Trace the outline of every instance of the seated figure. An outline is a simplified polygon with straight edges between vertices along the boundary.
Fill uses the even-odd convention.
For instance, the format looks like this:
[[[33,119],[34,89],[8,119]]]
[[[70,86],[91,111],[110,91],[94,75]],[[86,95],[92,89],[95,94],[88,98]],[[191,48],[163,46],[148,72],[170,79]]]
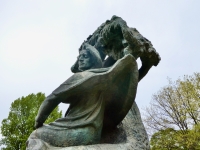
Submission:
[[[102,68],[102,61],[99,52],[92,46],[86,43],[84,43],[78,57],[78,63],[80,72],[78,72],[73,75],[63,83],[56,89],[45,99],[40,107],[35,123],[36,130],[31,134],[27,142],[27,149],[30,149],[34,147],[33,139],[37,139],[52,146],[59,147],[65,147],[83,145],[99,144],[102,140],[102,135],[103,131],[108,131],[116,128],[125,117],[134,103],[138,81],[138,67],[135,59],[131,54],[127,54],[122,58],[117,61],[114,65],[108,68]],[[64,117],[58,119],[47,125],[43,125],[48,116],[59,103],[68,103],[70,105]]]

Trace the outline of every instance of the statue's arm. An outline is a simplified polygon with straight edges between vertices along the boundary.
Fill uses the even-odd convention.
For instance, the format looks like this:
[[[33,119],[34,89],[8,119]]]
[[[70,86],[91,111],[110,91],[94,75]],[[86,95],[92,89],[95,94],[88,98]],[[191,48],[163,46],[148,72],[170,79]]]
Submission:
[[[139,77],[138,81],[139,81],[146,75],[153,65],[151,64],[146,63],[142,63],[142,65],[139,70]],[[105,63],[105,66],[104,67],[112,66],[116,61],[112,60],[112,62],[110,61],[112,58],[113,57],[108,57],[111,59],[107,59]],[[126,53],[129,54],[131,53]]]
[[[159,55],[155,50],[156,49],[152,48],[149,50],[149,53],[144,53],[140,58],[140,59],[142,63],[142,65],[140,69],[139,70],[139,81],[146,75],[151,68],[153,66],[157,66],[159,62],[161,59]]]
[[[58,97],[52,94],[50,94],[43,102],[40,107],[37,115],[35,119],[35,127],[36,129],[42,126],[45,121],[50,114],[61,101],[60,100]]]
[[[151,64],[143,64],[139,70],[139,77],[138,81],[140,81],[148,72],[152,66]]]

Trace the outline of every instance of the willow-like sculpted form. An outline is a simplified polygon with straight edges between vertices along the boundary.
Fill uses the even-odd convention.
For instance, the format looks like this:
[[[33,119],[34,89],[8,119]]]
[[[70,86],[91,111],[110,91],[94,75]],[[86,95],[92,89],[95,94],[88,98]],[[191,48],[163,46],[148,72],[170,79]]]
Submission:
[[[76,62],[71,69],[74,74],[50,94],[44,101],[40,107],[35,123],[36,130],[31,134],[27,142],[27,150],[39,149],[43,150],[48,149],[54,150],[58,149],[62,150],[89,149],[101,149],[99,150],[112,149],[116,150],[119,149],[134,149],[132,150],[150,149],[148,138],[142,122],[139,111],[135,102],[138,82],[144,77],[152,66],[156,66],[160,62],[160,57],[153,47],[150,41],[143,37],[136,29],[128,27],[125,21],[118,17],[113,16],[111,20],[107,21],[103,24],[90,36],[84,41],[79,50],[79,55]],[[42,125],[56,106],[61,103],[69,103],[70,105],[64,117],[58,119],[47,125]],[[136,58],[140,58],[142,62],[142,67],[138,70]],[[104,58],[108,55],[107,59]]]

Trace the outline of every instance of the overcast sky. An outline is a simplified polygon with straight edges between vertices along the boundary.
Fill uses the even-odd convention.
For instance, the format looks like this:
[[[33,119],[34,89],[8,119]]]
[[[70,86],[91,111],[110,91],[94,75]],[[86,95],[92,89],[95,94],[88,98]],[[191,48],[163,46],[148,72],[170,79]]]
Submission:
[[[140,108],[148,106],[152,96],[155,93],[162,87],[167,85],[167,76],[175,80],[184,75],[191,75],[195,72],[200,72],[200,10],[200,0],[118,0],[48,0],[44,1],[38,0],[1,0],[0,3],[0,103],[0,121],[8,116],[10,106],[13,101],[20,97],[33,93],[42,92],[48,95],[64,81],[72,75],[70,68],[75,61],[78,54],[78,49],[83,41],[99,27],[105,21],[115,15],[122,17],[127,23],[129,27],[135,27],[145,37],[150,40],[161,57],[161,62],[157,67],[153,67],[145,77],[139,84],[136,101]],[[63,104],[59,107],[65,111],[68,107]]]

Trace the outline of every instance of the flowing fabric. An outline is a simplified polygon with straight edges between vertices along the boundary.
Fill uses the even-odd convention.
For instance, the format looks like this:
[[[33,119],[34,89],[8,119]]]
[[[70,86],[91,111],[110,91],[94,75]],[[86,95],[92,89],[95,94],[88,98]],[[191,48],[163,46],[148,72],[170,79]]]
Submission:
[[[112,128],[117,126],[124,118],[130,109],[135,99],[137,89],[138,79],[138,70],[136,61],[132,55],[127,55],[120,59],[110,68],[94,69],[85,71],[83,72],[77,73],[72,76],[62,84],[55,90],[52,93],[49,97],[49,100],[52,96],[54,98],[52,100],[70,104],[65,117],[58,119],[54,122],[50,123],[49,125],[45,125],[37,129],[29,138],[29,140],[35,138],[40,139],[54,146],[62,147],[93,144],[99,143],[101,137],[102,129],[107,128]],[[44,114],[41,113],[37,118],[42,118]]]

